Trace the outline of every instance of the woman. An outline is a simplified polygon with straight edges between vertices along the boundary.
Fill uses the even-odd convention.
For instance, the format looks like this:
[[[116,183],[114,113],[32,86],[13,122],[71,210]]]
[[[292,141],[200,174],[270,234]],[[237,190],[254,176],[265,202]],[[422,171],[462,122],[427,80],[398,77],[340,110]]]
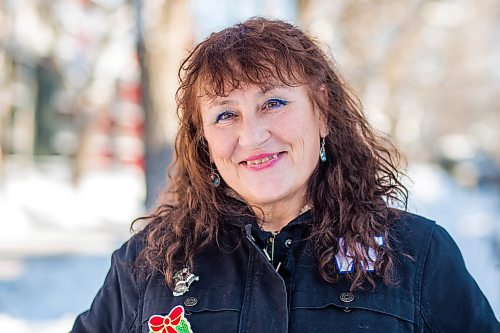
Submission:
[[[406,204],[407,192],[399,180],[398,157],[391,145],[377,136],[367,122],[358,103],[321,49],[298,28],[284,22],[255,18],[213,34],[195,48],[180,67],[181,82],[177,95],[180,127],[176,142],[176,157],[166,195],[144,229],[113,254],[111,269],[90,310],[77,318],[72,332],[300,332],[304,331],[375,332],[499,332],[499,325],[487,301],[466,269],[458,249],[446,231],[430,220],[388,207],[388,203]]]

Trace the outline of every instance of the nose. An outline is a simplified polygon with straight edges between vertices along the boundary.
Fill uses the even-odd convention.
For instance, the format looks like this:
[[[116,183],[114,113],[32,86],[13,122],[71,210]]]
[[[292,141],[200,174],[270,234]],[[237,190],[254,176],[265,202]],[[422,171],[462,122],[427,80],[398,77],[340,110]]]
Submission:
[[[260,147],[269,139],[271,135],[267,124],[264,119],[257,117],[248,117],[243,120],[240,131],[239,136],[239,142],[240,146],[250,149],[256,149]]]

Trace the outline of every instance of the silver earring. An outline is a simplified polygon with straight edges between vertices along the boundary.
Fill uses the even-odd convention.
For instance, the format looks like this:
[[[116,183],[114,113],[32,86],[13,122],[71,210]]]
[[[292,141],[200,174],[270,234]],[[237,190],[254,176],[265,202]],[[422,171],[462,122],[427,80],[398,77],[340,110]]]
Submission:
[[[320,155],[320,159],[322,162],[326,162],[327,160],[326,152],[325,147],[325,141],[326,141],[324,137],[322,138],[321,139]]]
[[[211,180],[214,187],[218,187],[220,184],[220,177],[218,173],[211,167]]]

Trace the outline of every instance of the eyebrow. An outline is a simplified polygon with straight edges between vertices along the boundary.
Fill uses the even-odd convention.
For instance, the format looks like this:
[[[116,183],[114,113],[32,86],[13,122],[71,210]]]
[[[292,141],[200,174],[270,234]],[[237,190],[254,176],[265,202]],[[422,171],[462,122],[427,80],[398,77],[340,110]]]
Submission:
[[[276,83],[272,84],[267,84],[262,86],[261,89],[261,94],[265,94],[272,90],[282,88],[289,90],[290,90],[291,87],[282,83]]]
[[[219,100],[213,99],[215,100],[210,101],[209,105],[213,107],[214,106],[218,106],[233,105],[238,103],[234,100],[228,99]]]
[[[261,86],[260,91],[261,89],[260,95],[264,95],[270,91],[277,89],[281,89],[280,88],[289,90],[293,87],[291,87],[282,83],[277,83],[275,84],[268,84]],[[230,99],[226,99],[212,98],[214,99],[210,99],[209,105],[212,107],[231,105],[237,104],[237,101]]]

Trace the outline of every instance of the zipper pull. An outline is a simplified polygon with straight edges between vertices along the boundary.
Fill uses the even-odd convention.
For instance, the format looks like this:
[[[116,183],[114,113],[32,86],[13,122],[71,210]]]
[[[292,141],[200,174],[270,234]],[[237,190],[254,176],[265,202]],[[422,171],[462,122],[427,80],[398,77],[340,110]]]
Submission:
[[[277,231],[273,232],[271,232],[271,236],[268,241],[268,248],[269,248],[271,253],[270,258],[271,263],[274,265],[275,249],[275,239],[279,232]]]

